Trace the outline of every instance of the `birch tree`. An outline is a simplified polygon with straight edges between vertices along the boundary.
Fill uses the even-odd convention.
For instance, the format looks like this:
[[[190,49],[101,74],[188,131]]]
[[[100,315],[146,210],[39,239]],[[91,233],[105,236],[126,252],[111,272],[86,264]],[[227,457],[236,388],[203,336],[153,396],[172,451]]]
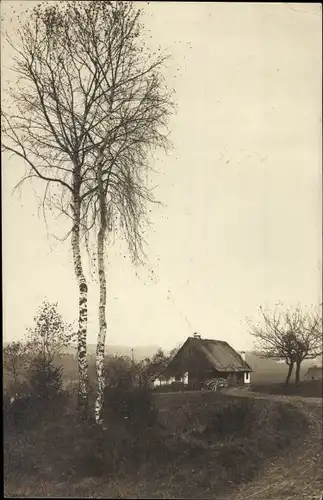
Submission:
[[[121,2],[105,7],[103,2],[99,2],[97,9],[97,32],[101,34],[96,40],[96,54],[107,54],[106,68],[101,86],[102,92],[110,96],[107,104],[108,114],[97,129],[97,136],[101,136],[101,141],[94,154],[92,179],[86,182],[95,194],[95,202],[91,204],[86,214],[88,227],[97,224],[97,259],[100,290],[99,311],[99,330],[96,355],[97,393],[95,408],[96,422],[102,422],[104,383],[103,368],[107,327],[106,312],[106,280],[105,259],[107,236],[112,231],[119,231],[126,239],[133,263],[137,264],[145,261],[145,241],[144,234],[148,221],[148,205],[156,201],[147,184],[151,163],[152,153],[158,148],[166,149],[169,145],[167,123],[173,109],[172,93],[165,84],[162,70],[167,58],[165,54],[151,52],[145,48],[145,44],[140,36],[143,29],[140,20],[141,12],[129,2]],[[97,64],[101,68],[102,62],[98,55]]]
[[[38,5],[18,32],[19,45],[14,45],[16,80],[9,107],[3,113],[3,149],[19,156],[25,161],[27,168],[25,179],[39,179],[45,183],[44,205],[57,210],[71,220],[71,237],[75,274],[78,282],[79,298],[78,358],[80,389],[80,402],[84,408],[87,403],[87,361],[86,348],[87,326],[87,282],[83,269],[80,241],[94,226],[98,227],[97,246],[100,289],[99,320],[100,324],[97,353],[97,368],[98,390],[96,409],[97,420],[102,412],[102,398],[104,385],[102,372],[106,331],[105,305],[106,299],[106,283],[104,263],[105,243],[108,229],[120,228],[126,236],[132,258],[136,262],[142,259],[144,242],[142,228],[146,221],[146,203],[155,200],[146,185],[146,176],[149,170],[149,154],[155,146],[167,147],[167,121],[172,109],[170,93],[163,81],[161,70],[168,58],[160,52],[151,54],[140,36],[141,31],[140,12],[131,2],[96,1],[60,2],[54,5]]]
[[[79,403],[86,411],[87,403],[87,347],[86,343],[87,331],[87,282],[83,269],[80,245],[81,231],[87,229],[82,226],[82,210],[88,197],[84,184],[87,166],[87,157],[90,151],[87,141],[87,132],[93,124],[97,106],[98,88],[95,75],[87,74],[81,57],[77,59],[68,31],[64,29],[64,16],[71,17],[72,7],[62,3],[55,6],[39,5],[32,10],[26,22],[21,25],[14,43],[8,40],[15,52],[13,66],[16,78],[2,109],[2,150],[16,155],[24,160],[26,167],[26,173],[21,182],[40,180],[44,183],[43,207],[58,210],[59,214],[65,214],[71,221],[71,242],[75,274],[78,282],[79,296],[78,343]]]

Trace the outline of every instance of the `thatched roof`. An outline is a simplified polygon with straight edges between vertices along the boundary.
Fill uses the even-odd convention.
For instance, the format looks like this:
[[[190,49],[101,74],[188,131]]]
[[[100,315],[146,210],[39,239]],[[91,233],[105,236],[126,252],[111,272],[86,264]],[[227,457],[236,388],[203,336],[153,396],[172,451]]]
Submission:
[[[236,371],[252,371],[251,367],[245,362],[242,358],[228,343],[224,341],[203,339],[193,339],[194,342],[197,342],[197,346],[207,357],[213,366],[215,368],[219,371],[231,372]]]
[[[170,374],[173,368],[180,363],[181,359],[184,355],[190,357],[190,355],[185,354],[191,350],[198,353],[216,370],[221,372],[251,372],[252,370],[250,366],[242,358],[227,342],[218,340],[204,339],[196,337],[189,337],[166,368],[162,375]]]

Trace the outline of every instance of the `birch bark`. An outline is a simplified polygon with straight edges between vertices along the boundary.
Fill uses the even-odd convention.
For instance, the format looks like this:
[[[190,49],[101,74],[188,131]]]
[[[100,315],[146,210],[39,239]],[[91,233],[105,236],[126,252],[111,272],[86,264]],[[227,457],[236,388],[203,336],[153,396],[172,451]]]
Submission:
[[[96,364],[97,386],[95,406],[95,420],[100,426],[103,422],[104,390],[105,386],[105,382],[103,370],[104,366],[105,344],[107,330],[106,313],[106,277],[104,257],[105,253],[105,247],[107,223],[107,213],[106,200],[102,176],[102,162],[99,162],[97,173],[98,190],[99,198],[99,202],[100,224],[97,239],[98,269],[100,294],[99,303],[99,331],[97,340],[96,359]]]
[[[79,405],[86,417],[88,406],[88,373],[87,350],[87,333],[88,311],[88,288],[83,269],[80,247],[80,234],[81,212],[81,200],[77,189],[74,193],[73,202],[73,212],[74,218],[71,239],[75,274],[78,282],[79,294],[79,307],[78,330],[77,350],[79,383]]]

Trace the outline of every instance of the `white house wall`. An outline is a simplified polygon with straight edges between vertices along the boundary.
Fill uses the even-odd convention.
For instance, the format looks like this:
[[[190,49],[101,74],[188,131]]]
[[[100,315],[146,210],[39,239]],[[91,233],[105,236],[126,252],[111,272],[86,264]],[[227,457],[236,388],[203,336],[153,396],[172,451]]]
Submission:
[[[168,379],[158,379],[160,378],[155,379],[153,383],[154,387],[155,387],[172,384],[174,382],[176,382],[175,377],[171,377]],[[188,383],[188,372],[186,372],[182,378],[181,376],[180,382],[184,383],[184,385],[187,385]]]
[[[175,377],[171,377],[168,379],[158,379],[160,378],[155,379],[153,383],[155,387],[160,386],[171,384],[171,383],[175,382]]]

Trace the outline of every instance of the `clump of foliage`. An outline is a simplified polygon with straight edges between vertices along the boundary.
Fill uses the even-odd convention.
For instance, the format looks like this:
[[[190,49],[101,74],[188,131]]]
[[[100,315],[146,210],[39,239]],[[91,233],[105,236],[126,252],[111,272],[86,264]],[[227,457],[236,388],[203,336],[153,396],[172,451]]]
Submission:
[[[3,364],[4,370],[7,380],[6,388],[11,395],[15,394],[21,390],[23,390],[25,379],[26,369],[28,366],[28,354],[26,346],[23,342],[19,341],[14,341],[5,346],[3,350]]]
[[[152,391],[149,389],[139,387],[127,389],[118,387],[114,388],[106,388],[105,393],[107,419],[108,421],[127,420],[131,425],[136,427],[139,430],[143,428],[152,427],[157,422],[157,413],[154,404]]]
[[[204,486],[216,485],[216,491],[224,489],[230,484],[252,479],[269,459],[282,453],[298,443],[300,437],[308,430],[308,421],[305,414],[290,404],[243,398],[236,399],[217,395],[211,404],[192,404],[183,405],[179,408],[175,405],[169,408],[169,415],[163,411],[163,419],[173,432],[166,438],[167,446],[177,453],[176,466],[174,470],[173,481],[186,481],[189,488],[195,489],[197,484]],[[188,468],[193,468],[195,472],[194,476],[187,475]],[[163,397],[164,405],[169,398]]]
[[[65,402],[65,395],[63,389],[63,374],[62,367],[55,362],[58,355],[62,355],[65,348],[72,344],[74,336],[72,326],[65,322],[58,310],[58,304],[45,300],[39,308],[34,320],[34,327],[28,327],[24,343],[17,343],[7,351],[10,353],[10,366],[15,367],[14,376],[18,377],[18,368],[24,367],[24,384],[20,383],[18,391],[18,381],[15,385],[17,391],[12,397],[8,395],[4,409],[4,420],[8,429],[21,431],[40,422],[47,414],[46,418],[54,418],[63,410]]]

